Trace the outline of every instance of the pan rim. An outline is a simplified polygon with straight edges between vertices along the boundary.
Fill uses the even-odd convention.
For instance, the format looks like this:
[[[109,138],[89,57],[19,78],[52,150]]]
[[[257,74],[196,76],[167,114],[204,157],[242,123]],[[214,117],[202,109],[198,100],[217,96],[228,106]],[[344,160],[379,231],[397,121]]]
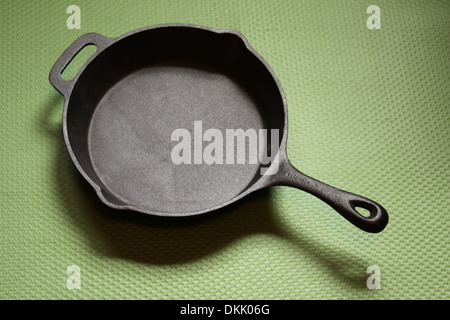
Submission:
[[[219,29],[192,24],[173,23],[155,25],[142,28],[131,31],[114,38],[109,38],[109,43],[103,48],[97,50],[88,60],[71,81],[73,85],[70,89],[64,96],[63,125],[63,134],[66,146],[72,161],[85,180],[94,188],[100,200],[108,206],[115,209],[122,210],[130,210],[157,216],[168,217],[195,216],[222,208],[235,202],[256,190],[271,186],[273,180],[271,175],[263,175],[250,186],[229,200],[213,206],[200,210],[181,212],[162,212],[153,210],[128,203],[123,203],[119,204],[111,202],[104,193],[109,191],[105,190],[90,178],[78,161],[72,149],[68,134],[67,119],[67,114],[73,90],[80,76],[93,60],[100,54],[118,42],[124,39],[139,33],[156,29],[167,28],[190,28],[199,29],[219,34],[232,34],[240,38],[249,52],[261,62],[274,81],[280,96],[283,107],[284,119],[282,136],[279,147],[278,154],[280,166],[287,160],[286,149],[288,123],[287,116],[287,106],[285,94],[278,78],[273,70],[267,62],[250,44],[244,35],[238,31],[229,29]],[[271,168],[266,172],[270,172]],[[116,200],[123,201],[121,199]]]

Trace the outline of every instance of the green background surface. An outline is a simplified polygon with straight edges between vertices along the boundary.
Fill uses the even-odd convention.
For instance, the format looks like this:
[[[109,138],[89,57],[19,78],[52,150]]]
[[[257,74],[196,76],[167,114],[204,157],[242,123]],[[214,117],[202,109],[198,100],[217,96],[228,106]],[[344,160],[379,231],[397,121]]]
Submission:
[[[444,1],[204,1],[1,1],[0,186],[0,299],[450,299],[449,273],[450,84],[450,1]],[[103,206],[77,172],[68,155],[62,137],[61,123],[63,98],[49,83],[48,74],[56,59],[79,36],[93,31],[113,38],[134,29],[161,23],[187,23],[240,31],[273,68],[285,90],[289,115],[288,155],[294,165],[305,173],[327,183],[371,198],[381,203],[390,213],[390,223],[381,234],[370,234],[360,231],[315,197],[292,188],[276,187],[260,192],[216,214],[180,222],[113,210]],[[372,4],[381,7],[381,30],[370,30],[366,27],[367,7]],[[68,30],[66,8],[73,3],[81,8],[81,30]],[[74,264],[81,268],[81,290],[68,290],[66,268]],[[372,265],[380,266],[381,290],[368,290],[366,268]]]

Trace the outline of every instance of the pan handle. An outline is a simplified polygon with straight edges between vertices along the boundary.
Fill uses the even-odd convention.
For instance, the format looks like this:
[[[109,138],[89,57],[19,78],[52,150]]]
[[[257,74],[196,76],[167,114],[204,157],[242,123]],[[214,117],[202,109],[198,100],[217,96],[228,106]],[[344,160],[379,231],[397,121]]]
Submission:
[[[50,83],[66,98],[69,96],[75,80],[64,80],[62,77],[62,73],[67,66],[82,49],[88,45],[95,45],[97,48],[97,50],[85,64],[86,64],[91,60],[101,51],[109,45],[113,39],[106,37],[96,33],[87,33],[76,40],[68,47],[58,59],[55,63],[50,72],[49,79]]]
[[[373,233],[377,233],[383,230],[386,226],[388,222],[388,215],[386,211],[381,205],[374,201],[369,199],[331,186],[314,179],[300,172],[287,160],[285,164],[278,174],[278,179],[282,179],[276,184],[286,185],[298,188],[311,194],[319,198],[328,204],[354,225],[365,231]],[[362,215],[356,210],[357,206],[366,209],[370,212],[368,218]]]

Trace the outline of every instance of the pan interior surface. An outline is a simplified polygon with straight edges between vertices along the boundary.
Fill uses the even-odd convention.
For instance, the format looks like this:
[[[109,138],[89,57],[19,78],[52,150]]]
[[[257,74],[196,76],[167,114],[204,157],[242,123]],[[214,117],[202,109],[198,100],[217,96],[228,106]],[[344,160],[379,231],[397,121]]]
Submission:
[[[222,74],[196,68],[170,65],[144,68],[126,77],[108,91],[98,105],[91,122],[89,134],[89,146],[91,161],[100,179],[110,192],[127,203],[161,212],[174,212],[195,211],[214,206],[231,199],[247,188],[258,172],[259,164],[210,164],[194,164],[194,158],[199,154],[203,157],[203,145],[208,145],[208,141],[203,141],[203,134],[205,130],[213,128],[225,133],[226,129],[264,128],[264,124],[252,99],[238,85]],[[172,160],[172,150],[182,140],[171,141],[172,133],[178,129],[186,129],[190,134],[189,147],[181,152],[191,152],[190,163],[175,164]],[[194,133],[194,121],[199,129],[199,120],[203,128],[201,132],[202,149],[194,148],[194,139],[198,138],[198,131]]]
[[[239,37],[186,28],[175,28],[158,35],[164,30],[158,30],[125,38],[103,52],[85,69],[74,88],[67,113],[67,128],[69,140],[74,154],[83,170],[101,189],[107,200],[118,205],[129,205],[140,211],[176,216],[185,213],[203,211],[229,201],[247,189],[261,177],[259,157],[257,163],[249,163],[249,140],[245,140],[245,164],[237,164],[236,155],[233,163],[227,163],[226,154],[231,152],[236,153],[237,148],[227,149],[226,131],[240,129],[279,129],[281,141],[284,117],[283,106],[277,86],[265,66],[245,46]],[[203,155],[205,149],[212,141],[202,136],[209,128],[222,132],[222,163],[206,164]],[[190,151],[189,162],[177,164],[174,156],[186,155]],[[174,153],[174,149],[183,141],[183,152]],[[181,130],[184,137],[174,135]]]

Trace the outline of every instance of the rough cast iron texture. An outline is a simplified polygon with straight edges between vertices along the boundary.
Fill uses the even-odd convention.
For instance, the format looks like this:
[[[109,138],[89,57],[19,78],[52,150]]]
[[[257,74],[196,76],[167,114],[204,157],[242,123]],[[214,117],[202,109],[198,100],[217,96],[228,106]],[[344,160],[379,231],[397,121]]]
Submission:
[[[286,155],[287,123],[287,109],[285,96],[280,83],[269,66],[240,33],[229,30],[220,30],[185,24],[168,24],[139,29],[113,39],[92,33],[80,37],[61,55],[50,72],[50,82],[64,97],[63,134],[71,158],[82,175],[92,186],[105,204],[116,209],[128,209],[161,216],[182,216],[197,215],[224,207],[259,189],[276,185],[292,186],[310,193],[323,200],[353,224],[367,232],[381,232],[388,223],[388,215],[384,208],[374,201],[333,187],[306,176],[291,165]],[[216,128],[223,132],[227,129],[279,129],[279,170],[274,175],[260,175],[261,163],[253,164],[176,165],[171,160],[171,134],[175,129],[184,128],[192,130],[194,121],[202,121],[203,129]],[[98,49],[71,81],[62,80],[61,74],[77,53],[88,44],[94,44]],[[371,211],[367,218],[356,211],[355,206]]]

